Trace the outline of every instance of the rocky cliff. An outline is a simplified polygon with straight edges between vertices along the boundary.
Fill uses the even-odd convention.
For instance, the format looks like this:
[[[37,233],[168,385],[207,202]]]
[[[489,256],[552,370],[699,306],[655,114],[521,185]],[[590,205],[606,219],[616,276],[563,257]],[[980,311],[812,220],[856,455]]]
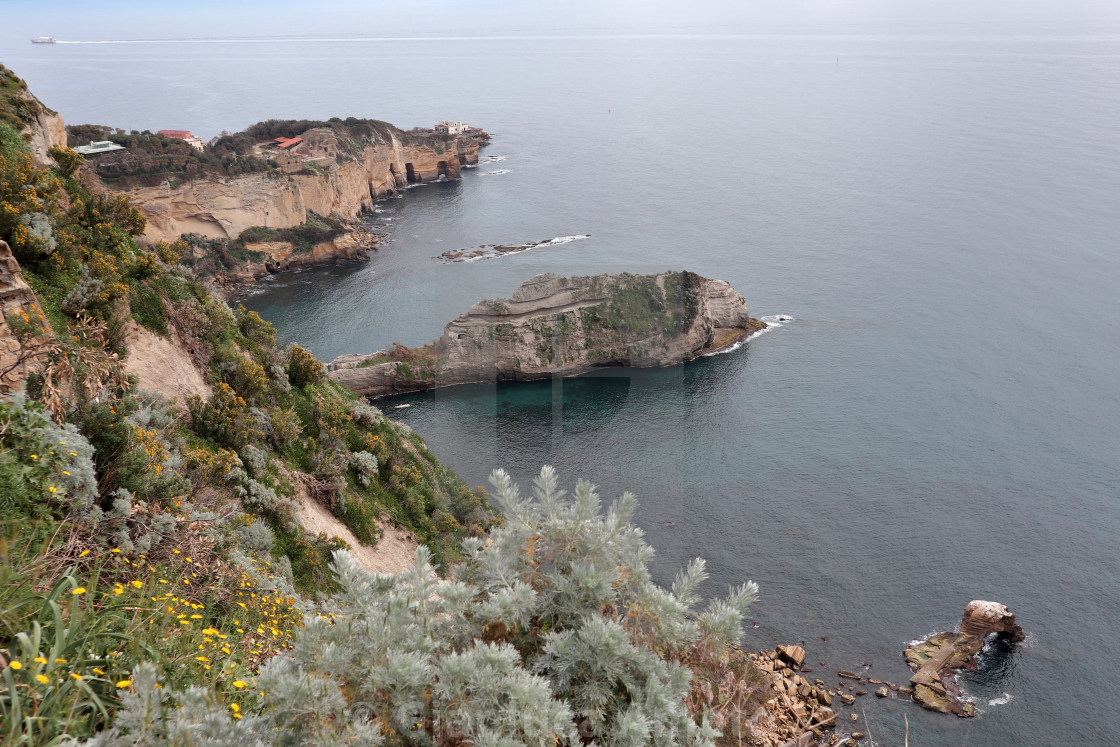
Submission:
[[[744,298],[725,281],[708,279],[689,272],[670,272],[657,275],[607,275],[567,278],[545,273],[525,282],[510,298],[482,301],[447,325],[441,338],[433,346],[411,349],[400,347],[370,355],[345,355],[330,363],[329,377],[360,393],[375,396],[459,384],[567,376],[606,366],[663,367],[682,363],[705,353],[729,346],[767,325],[749,316]]]
[[[6,392],[18,386],[32,368],[39,356],[23,344],[7,323],[7,316],[13,313],[18,316],[22,313],[33,317],[32,322],[47,327],[46,322],[40,317],[41,311],[38,307],[34,293],[23,277],[22,271],[9,246],[5,241],[0,240],[0,392]]]
[[[249,227],[286,228],[303,224],[309,212],[351,219],[371,209],[374,201],[391,194],[406,184],[432,181],[441,177],[458,178],[462,166],[477,163],[480,138],[431,139],[430,145],[405,144],[394,134],[386,143],[370,143],[355,157],[342,157],[331,142],[336,135],[324,127],[305,132],[297,153],[283,154],[281,169],[238,177],[213,178],[179,184],[169,181],[155,187],[133,189],[128,194],[149,220],[145,235],[152,240],[174,240],[184,233],[195,233],[210,238],[233,238]]]
[[[67,147],[67,135],[64,122],[58,114],[48,108],[28,90],[24,82],[4,66],[0,64],[0,122],[6,122],[18,130],[28,143],[37,166],[44,167],[57,166],[47,151],[54,147]]]

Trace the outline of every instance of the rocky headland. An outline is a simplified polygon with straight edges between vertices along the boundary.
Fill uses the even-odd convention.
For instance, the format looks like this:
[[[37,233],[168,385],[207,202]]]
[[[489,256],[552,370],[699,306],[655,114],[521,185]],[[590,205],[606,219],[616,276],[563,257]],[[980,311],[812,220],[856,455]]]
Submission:
[[[378,246],[378,237],[362,227],[359,216],[372,210],[375,202],[411,185],[460,177],[462,168],[478,164],[478,150],[491,136],[476,128],[454,136],[424,129],[404,130],[376,120],[334,119],[325,122],[269,120],[252,126],[244,132],[220,137],[199,151],[178,140],[149,133],[127,135],[97,126],[83,125],[70,128],[74,142],[97,137],[110,138],[125,149],[93,157],[82,170],[85,182],[94,189],[126,193],[146,218],[145,240],[172,242],[184,236],[194,239],[193,254],[199,255],[200,239],[212,243],[203,251],[221,259],[207,275],[225,284],[249,281],[269,273],[297,267],[363,260]],[[338,224],[339,230],[313,244],[257,234],[309,227],[322,219]]]
[[[510,298],[482,301],[448,324],[435,344],[412,349],[399,346],[369,355],[344,355],[329,364],[329,377],[363,395],[378,396],[462,384],[577,375],[596,368],[617,366],[651,368],[675,365],[727,347],[766,327],[765,323],[750,317],[744,298],[727,283],[685,271],[648,275],[627,274],[569,278],[543,273],[523,283]]]
[[[178,184],[173,178],[152,187],[134,187],[127,193],[148,219],[146,238],[171,241],[188,232],[211,238],[234,238],[250,227],[287,228],[304,224],[309,213],[353,219],[372,208],[375,201],[393,194],[402,187],[447,178],[459,178],[462,166],[477,163],[479,146],[485,142],[485,136],[423,137],[386,125],[361,136],[352,136],[329,127],[314,127],[297,135],[302,141],[288,152],[269,153],[267,143],[255,143],[256,154],[277,165],[268,171],[232,177],[218,176]]]

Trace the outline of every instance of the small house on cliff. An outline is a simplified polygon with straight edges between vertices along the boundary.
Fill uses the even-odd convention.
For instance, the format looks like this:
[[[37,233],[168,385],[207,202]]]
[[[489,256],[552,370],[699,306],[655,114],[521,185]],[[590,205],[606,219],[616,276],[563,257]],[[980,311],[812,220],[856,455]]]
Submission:
[[[304,141],[301,137],[290,138],[281,137],[276,137],[271,144],[283,151],[290,151]]]
[[[437,133],[455,136],[461,135],[471,128],[466,123],[455,121],[442,121],[437,123],[433,129]]]
[[[205,148],[203,142],[199,137],[193,135],[192,131],[172,130],[159,130],[158,134],[168,138],[182,140],[196,150],[201,151]]]

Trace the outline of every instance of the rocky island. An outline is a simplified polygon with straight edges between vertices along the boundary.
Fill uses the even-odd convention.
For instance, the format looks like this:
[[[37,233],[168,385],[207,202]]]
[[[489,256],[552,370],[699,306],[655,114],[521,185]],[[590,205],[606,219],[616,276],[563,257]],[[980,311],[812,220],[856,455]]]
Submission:
[[[447,325],[442,336],[434,344],[416,348],[398,346],[369,355],[344,355],[328,365],[330,378],[364,395],[379,396],[461,384],[571,376],[601,367],[622,366],[651,368],[675,365],[731,346],[767,325],[749,316],[746,300],[725,281],[710,279],[685,271],[648,275],[627,274],[569,278],[545,273],[523,283],[510,298],[482,301]]]

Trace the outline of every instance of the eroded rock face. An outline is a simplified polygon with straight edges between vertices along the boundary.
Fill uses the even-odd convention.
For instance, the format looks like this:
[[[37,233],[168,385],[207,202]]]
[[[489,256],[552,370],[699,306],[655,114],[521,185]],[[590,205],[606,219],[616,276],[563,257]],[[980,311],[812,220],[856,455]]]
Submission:
[[[972,600],[965,608],[959,633],[946,632],[938,634],[907,648],[904,655],[909,665],[916,670],[910,680],[914,687],[913,698],[926,709],[968,717],[975,715],[975,710],[971,703],[962,700],[954,678],[955,671],[976,668],[975,656],[982,650],[986,637],[993,634],[1007,637],[1012,642],[1022,641],[1026,635],[1008,608],[1003,604],[981,600]]]
[[[134,189],[127,193],[148,219],[145,235],[148,239],[172,241],[184,233],[196,233],[209,238],[233,238],[249,227],[288,228],[304,224],[309,211],[325,216],[337,215],[350,220],[371,209],[375,201],[391,194],[411,181],[415,183],[436,180],[442,175],[452,178],[460,176],[461,163],[477,162],[478,140],[453,141],[443,153],[417,145],[404,145],[394,137],[390,143],[369,145],[357,159],[343,161],[325,154],[314,164],[326,172],[306,169],[291,173],[261,173],[231,178],[198,180],[173,187],[169,181],[155,187]],[[330,144],[309,136],[307,145],[330,153]]]
[[[30,91],[25,90],[19,95],[33,105],[34,117],[26,126],[23,131],[37,166],[45,168],[58,166],[49,153],[50,149],[55,147],[66,148],[68,143],[65,125],[60,116],[43,105]]]
[[[7,325],[6,316],[12,312],[22,311],[32,313],[36,302],[35,294],[24,279],[19,265],[7,243],[0,239],[0,392],[10,391],[26,378],[29,365],[15,365],[20,359],[20,343]]]
[[[604,366],[663,367],[688,361],[704,353],[729,346],[767,325],[749,316],[745,300],[725,281],[708,279],[687,271],[654,275],[604,275],[589,277],[561,277],[551,274],[538,275],[521,285],[511,298],[482,301],[448,324],[435,346],[340,357],[329,365],[331,378],[363,394],[374,396],[450,385],[573,375]]]

